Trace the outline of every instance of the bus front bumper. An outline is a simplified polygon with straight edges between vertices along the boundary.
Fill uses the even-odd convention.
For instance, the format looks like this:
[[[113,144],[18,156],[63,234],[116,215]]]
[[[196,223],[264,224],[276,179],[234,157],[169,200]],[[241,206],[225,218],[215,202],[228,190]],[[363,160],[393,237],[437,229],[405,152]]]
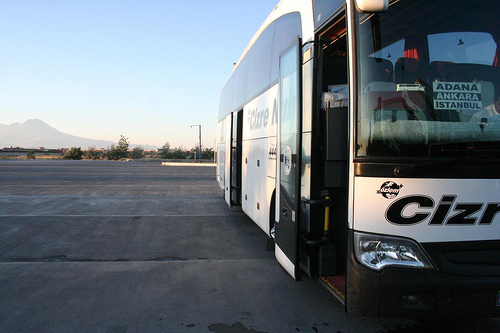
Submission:
[[[380,271],[370,269],[358,262],[355,255],[351,249],[349,254],[346,281],[346,307],[348,312],[366,316],[389,317],[422,318],[454,318],[458,317],[483,318],[500,317],[500,277],[470,277],[446,275],[434,269],[387,268]],[[352,232],[348,238],[348,248],[353,249]]]

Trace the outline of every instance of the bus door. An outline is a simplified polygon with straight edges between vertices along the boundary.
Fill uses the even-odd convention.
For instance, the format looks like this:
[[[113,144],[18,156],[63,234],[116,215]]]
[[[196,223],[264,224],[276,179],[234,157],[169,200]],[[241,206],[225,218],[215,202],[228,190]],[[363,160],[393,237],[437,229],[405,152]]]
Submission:
[[[300,173],[299,169],[301,152],[300,148],[301,100],[301,86],[300,82],[301,76],[301,41],[299,38],[280,55],[279,84],[280,105],[278,133],[278,148],[280,152],[277,174],[277,189],[279,193],[276,205],[277,209],[276,214],[275,235],[276,249],[275,254],[278,261],[294,279],[298,279],[298,254],[297,248],[299,217],[298,209],[300,200],[299,194],[300,186],[299,187]]]
[[[242,171],[242,138],[243,116],[243,111],[241,110],[232,114],[231,144],[231,165],[230,170],[231,174],[230,179],[230,196],[231,206],[241,206],[241,193]]]

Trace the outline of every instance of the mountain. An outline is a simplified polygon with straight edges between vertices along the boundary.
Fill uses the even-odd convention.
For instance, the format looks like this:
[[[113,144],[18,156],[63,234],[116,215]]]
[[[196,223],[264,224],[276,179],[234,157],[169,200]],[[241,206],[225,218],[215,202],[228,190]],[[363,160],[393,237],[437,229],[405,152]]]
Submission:
[[[107,148],[113,144],[116,145],[116,142],[100,140],[90,139],[66,134],[50,126],[44,122],[38,119],[30,119],[23,123],[13,123],[9,125],[0,124],[0,148],[7,147],[35,148],[42,147],[51,149],[77,147],[84,149],[93,146],[97,148]],[[154,149],[154,146],[142,146],[146,149]]]

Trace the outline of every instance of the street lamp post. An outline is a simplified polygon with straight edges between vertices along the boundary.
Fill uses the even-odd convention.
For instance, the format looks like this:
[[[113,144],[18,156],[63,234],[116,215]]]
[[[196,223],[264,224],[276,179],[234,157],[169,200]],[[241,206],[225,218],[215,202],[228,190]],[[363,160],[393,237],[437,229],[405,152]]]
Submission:
[[[201,136],[201,125],[192,125],[190,126],[191,128],[196,126],[199,127],[199,163],[201,163],[201,157],[202,153],[201,151],[202,147]]]

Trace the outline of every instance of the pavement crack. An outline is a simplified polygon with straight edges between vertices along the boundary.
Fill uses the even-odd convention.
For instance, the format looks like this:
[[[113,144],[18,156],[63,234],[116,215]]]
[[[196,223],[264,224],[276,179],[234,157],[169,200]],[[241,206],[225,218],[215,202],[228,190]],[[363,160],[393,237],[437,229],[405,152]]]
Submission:
[[[185,261],[188,259],[179,257],[171,256],[163,256],[161,257],[157,257],[143,260],[146,261],[156,261],[160,262],[167,261]]]
[[[56,262],[157,262],[180,261],[184,261],[188,259],[174,256],[166,256],[147,258],[123,258],[107,259],[85,258],[76,258],[68,257],[65,255],[53,255],[55,256],[33,257],[0,257],[0,262],[13,263],[21,263]]]

